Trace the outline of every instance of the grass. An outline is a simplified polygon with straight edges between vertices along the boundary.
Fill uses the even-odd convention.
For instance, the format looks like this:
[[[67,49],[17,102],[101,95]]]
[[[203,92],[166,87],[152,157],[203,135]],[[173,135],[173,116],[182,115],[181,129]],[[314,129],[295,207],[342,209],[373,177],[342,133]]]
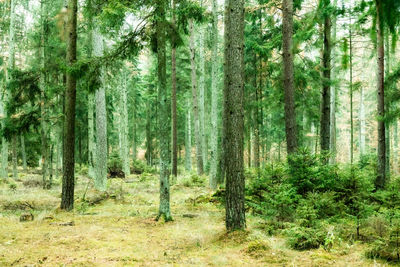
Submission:
[[[67,213],[58,209],[61,189],[59,179],[51,190],[44,190],[30,179],[40,181],[40,174],[24,174],[18,182],[10,179],[0,184],[0,266],[370,266],[386,266],[382,263],[366,259],[363,255],[364,248],[362,244],[356,243],[351,245],[343,243],[335,246],[328,252],[321,248],[307,251],[295,251],[288,248],[284,238],[279,236],[268,236],[260,227],[260,219],[249,215],[247,219],[247,231],[226,233],[224,226],[224,211],[222,207],[212,203],[191,201],[203,195],[210,195],[211,191],[199,184],[190,187],[185,177],[178,177],[178,184],[171,187],[171,208],[174,221],[166,223],[154,220],[157,214],[158,204],[158,178],[153,175],[142,178],[138,175],[132,175],[125,179],[110,179],[107,194],[101,195],[93,189],[90,181],[86,195],[85,193],[89,180],[84,176],[77,176],[75,211]],[[36,217],[33,222],[19,222],[20,214],[31,213]]]

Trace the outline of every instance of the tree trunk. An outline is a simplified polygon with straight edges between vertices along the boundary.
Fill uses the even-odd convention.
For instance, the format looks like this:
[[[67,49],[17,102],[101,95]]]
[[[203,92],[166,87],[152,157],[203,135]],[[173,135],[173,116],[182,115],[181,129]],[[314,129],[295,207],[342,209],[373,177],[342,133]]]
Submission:
[[[391,126],[389,122],[385,122],[385,138],[386,154],[385,158],[386,178],[388,180],[390,180],[390,172],[391,168],[390,164],[391,144],[391,129],[390,131]],[[387,34],[384,39],[385,39],[386,46],[385,51],[386,57],[385,61],[386,65],[385,71],[386,75],[390,75],[390,42],[389,31],[387,31]],[[391,109],[390,103],[385,103],[386,107],[386,112],[390,113],[390,109]]]
[[[282,26],[283,36],[283,72],[284,78],[283,85],[284,83],[285,109],[285,127],[286,131],[287,153],[291,154],[295,152],[297,148],[297,128],[296,124],[295,101],[294,74],[293,39],[293,0],[283,0],[283,22]]]
[[[350,16],[349,35],[349,44],[350,48],[349,52],[350,76],[350,85],[349,89],[350,107],[350,163],[352,166],[354,155],[353,157],[354,145],[354,136],[353,115],[353,55],[352,30],[352,25],[351,18]]]
[[[17,135],[14,134],[12,137],[12,154],[13,172],[13,177],[14,179],[18,179],[17,163]]]
[[[197,169],[197,173],[201,176],[204,172],[202,145],[202,137],[200,131],[200,121],[198,104],[197,91],[196,65],[195,64],[195,54],[194,33],[193,22],[191,19],[189,23],[190,25],[190,41],[191,63],[191,69],[192,91],[192,104],[194,119],[194,124],[196,147]]]
[[[101,191],[105,191],[107,187],[107,156],[108,152],[107,133],[107,125],[106,102],[105,85],[105,71],[104,67],[101,67],[100,72],[100,87],[96,90],[95,95],[95,109],[96,117],[95,115],[96,125],[95,131],[96,139],[96,143],[94,162],[95,170],[94,172],[95,176],[94,183],[97,190]],[[95,57],[99,57],[103,56],[104,52],[104,42],[103,37],[100,32],[98,26],[95,26],[93,33],[93,53]]]
[[[382,17],[381,4],[382,4],[380,0],[375,0],[376,4],[377,17],[376,20],[377,42],[377,57],[378,77],[377,81],[378,119],[378,152],[377,177],[375,185],[378,189],[384,189],[386,182],[386,148],[385,123],[383,119],[385,115],[384,86],[384,38]]]
[[[63,168],[64,170],[62,182],[62,192],[61,209],[72,210],[74,202],[74,174],[75,152],[74,150],[75,146],[75,114],[76,92],[76,79],[73,74],[67,71],[66,78],[65,103],[65,131],[64,129],[65,137],[64,145]],[[67,53],[66,60],[69,67],[71,67],[76,61],[77,47],[77,0],[68,0],[68,11],[67,34],[68,37],[67,42]]]
[[[331,100],[330,105],[331,110],[330,111],[330,119],[331,123],[330,128],[330,149],[331,153],[330,160],[330,164],[336,164],[336,155],[337,151],[336,144],[336,93],[337,89],[336,88],[336,84],[332,84],[330,88],[330,96]],[[335,82],[336,76],[336,47],[337,25],[337,20],[336,15],[334,15],[332,24],[333,32],[332,38],[333,45],[331,55],[332,68],[331,69],[331,80]],[[333,7],[336,8],[337,6],[337,0],[334,0]]]
[[[217,0],[212,0],[212,19],[211,52],[211,127],[212,131],[210,148],[211,146],[210,157],[210,187],[215,190],[217,186],[217,179],[218,157],[218,140],[219,136],[218,117],[219,90],[218,85],[218,4]]]
[[[172,175],[176,180],[177,174],[177,110],[176,87],[176,44],[175,37],[173,34],[172,39],[171,64],[171,73],[172,85],[171,100],[172,132]],[[172,0],[172,22],[173,28],[175,25],[175,0]]]
[[[94,93],[89,91],[88,96],[88,166],[88,171],[89,177],[93,178],[95,177],[94,172],[94,157],[95,153],[94,151],[95,147],[94,130]]]
[[[123,171],[126,178],[130,173],[129,146],[128,139],[129,134],[128,127],[129,123],[128,122],[128,105],[127,101],[128,97],[128,88],[127,83],[129,78],[127,74],[128,70],[124,69],[123,72],[122,79],[119,92],[120,94],[119,101],[120,99],[120,121],[121,121],[119,129],[121,138],[121,143],[120,154],[123,165]]]
[[[156,25],[157,47],[158,92],[159,108],[159,131],[160,153],[160,195],[159,212],[157,218],[163,217],[165,221],[171,221],[172,219],[170,211],[170,187],[169,183],[170,169],[170,161],[171,153],[169,145],[170,139],[170,116],[171,112],[169,103],[168,102],[168,97],[166,79],[166,31],[165,26],[166,22],[165,13],[166,0],[158,0],[156,8]]]
[[[323,77],[322,86],[321,109],[320,132],[320,140],[321,152],[328,152],[330,148],[330,99],[331,67],[331,20],[329,15],[325,15],[324,22],[324,34],[323,57],[323,66],[322,71]],[[323,0],[325,9],[329,8],[330,0]]]
[[[41,162],[42,166],[42,171],[43,189],[50,188],[50,185],[47,179],[48,163],[48,134],[46,112],[45,108],[46,100],[46,83],[47,81],[45,72],[40,72],[40,80],[41,100],[40,104],[41,120],[41,148],[42,158]],[[45,69],[46,59],[45,48],[47,44],[46,22],[47,20],[47,4],[43,1],[41,1],[41,27],[40,56],[41,68]]]
[[[151,106],[151,102],[150,98],[151,92],[149,87],[148,92],[148,98],[146,102],[146,157],[147,165],[151,166],[152,164],[152,155],[153,153],[152,148],[152,144],[151,125],[151,111],[152,113]]]
[[[205,36],[204,28],[201,24],[199,27],[199,74],[200,72],[199,79],[199,101],[198,105],[199,115],[199,129],[201,141],[202,152],[203,172],[206,167],[208,159],[207,156],[206,136],[205,119],[205,65],[204,48],[205,50],[204,43],[204,34]]]
[[[223,123],[225,130],[224,139],[224,146],[226,185],[226,227],[228,231],[240,229],[244,229],[246,224],[245,219],[244,194],[245,184],[244,170],[243,149],[244,108],[243,106],[244,84],[244,0],[225,0],[225,38],[224,65],[224,119]]]
[[[14,69],[15,65],[15,56],[16,34],[16,13],[15,9],[16,5],[16,0],[10,0],[10,16],[9,37],[8,64],[7,69]],[[3,178],[8,178],[8,142],[6,138],[2,137],[2,149],[1,158],[2,156],[1,165],[1,171],[0,173]],[[7,117],[7,113],[4,106],[7,102],[8,96],[7,92],[4,91],[3,95],[1,99],[0,107],[3,117]],[[11,77],[6,70],[6,81],[9,82]],[[2,121],[2,127],[5,127],[4,121]]]
[[[136,89],[134,86],[133,91],[133,97],[134,95],[133,102],[132,121],[132,126],[133,124],[132,131],[132,157],[133,161],[136,161],[137,157],[137,124],[136,120],[137,116],[137,96]]]
[[[191,132],[191,112],[190,97],[188,97],[187,100],[187,111],[185,127],[185,167],[186,171],[191,171],[192,166],[191,153],[192,149]]]
[[[360,146],[360,156],[361,158],[364,154],[365,156],[365,149],[366,137],[365,139],[366,133],[366,124],[365,113],[364,94],[364,89],[362,85],[360,88],[360,107],[359,114],[360,126],[359,130]]]
[[[27,172],[27,164],[26,155],[24,135],[22,134],[20,135],[21,149],[22,158],[23,168],[24,172]]]

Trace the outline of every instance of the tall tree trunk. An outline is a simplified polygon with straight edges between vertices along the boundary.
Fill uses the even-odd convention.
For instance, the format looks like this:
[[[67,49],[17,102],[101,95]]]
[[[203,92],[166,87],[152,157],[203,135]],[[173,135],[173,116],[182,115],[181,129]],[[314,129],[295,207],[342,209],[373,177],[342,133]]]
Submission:
[[[88,96],[88,166],[88,171],[89,177],[93,178],[95,177],[94,170],[94,159],[95,151],[94,153],[95,148],[94,129],[94,93],[89,91]]]
[[[352,30],[352,25],[351,18],[350,16],[349,35],[349,41],[350,51],[349,49],[350,79],[349,95],[350,101],[350,163],[352,166],[354,155],[353,157],[354,151],[354,136],[353,115],[353,55]]]
[[[130,173],[129,152],[128,135],[129,137],[128,126],[128,105],[127,101],[128,97],[128,88],[127,83],[129,78],[127,74],[128,70],[124,70],[122,83],[120,89],[120,116],[121,122],[120,126],[121,136],[121,157],[123,164],[123,171],[126,178]]]
[[[24,172],[27,172],[27,163],[26,154],[25,143],[25,139],[23,134],[20,135],[21,149],[22,158],[23,168]]]
[[[158,0],[156,8],[156,25],[157,47],[158,91],[159,109],[159,131],[160,153],[160,195],[159,212],[157,218],[163,217],[166,222],[172,220],[170,209],[170,187],[169,183],[170,169],[170,161],[171,153],[169,144],[170,140],[170,116],[171,112],[169,103],[168,102],[168,97],[166,79],[166,30],[165,26],[166,22],[165,13],[166,0]]]
[[[364,94],[364,89],[362,85],[360,88],[360,101],[359,118],[360,124],[359,128],[360,150],[360,156],[361,158],[364,154],[365,156],[366,136],[366,124],[365,113]]]
[[[47,179],[48,163],[48,134],[46,113],[46,109],[45,105],[47,101],[46,100],[46,85],[47,81],[45,72],[40,72],[40,79],[41,101],[40,105],[41,119],[41,143],[42,147],[41,149],[42,157],[41,161],[42,167],[42,172],[43,188],[50,188],[50,185]],[[43,1],[41,1],[41,31],[40,52],[40,56],[41,68],[45,69],[46,59],[45,48],[47,44],[47,35],[46,31],[47,15],[47,4]]]
[[[133,97],[134,95],[133,102],[132,121],[132,157],[133,161],[136,161],[137,157],[137,121],[136,123],[137,117],[137,94],[136,89],[137,88],[133,87]]]
[[[9,54],[8,63],[8,69],[14,69],[15,65],[15,56],[16,34],[16,13],[15,9],[16,5],[16,0],[11,0],[10,3],[11,8],[10,11],[10,15],[9,38],[9,45],[8,56]],[[2,156],[1,165],[1,171],[0,173],[3,178],[8,178],[8,142],[6,138],[2,137],[2,149],[1,158]],[[4,95],[2,96],[0,106],[0,110],[3,116],[3,117],[7,117],[7,113],[4,106],[4,103],[7,103],[8,95],[4,90]],[[6,70],[6,79],[9,83],[11,77]],[[5,127],[4,120],[2,122],[2,127]]]
[[[297,139],[297,128],[296,124],[295,103],[294,73],[293,40],[293,0],[283,0],[283,22],[282,26],[283,36],[283,68],[284,78],[283,85],[284,83],[285,106],[285,127],[286,131],[287,153],[290,154],[294,153],[296,151],[298,142]]]
[[[337,85],[333,84],[330,88],[330,96],[331,100],[330,105],[331,110],[330,111],[330,122],[331,120],[330,129],[330,149],[331,153],[330,160],[330,164],[336,164],[336,155],[337,151],[336,144],[336,97]],[[336,15],[334,15],[332,25],[333,32],[332,37],[332,43],[334,44],[332,48],[331,57],[332,66],[331,71],[331,80],[335,82],[336,76],[336,52],[337,20]],[[337,6],[337,0],[334,0],[333,7],[336,8]]]
[[[151,90],[149,86],[148,93],[148,98],[146,102],[146,157],[147,165],[151,166],[152,164],[152,157],[153,153],[152,148],[152,143],[151,124],[151,111],[152,113],[151,106],[151,99],[150,101]]]
[[[244,84],[244,0],[225,0],[225,40],[224,63],[224,119],[223,124],[225,129],[224,138],[224,146],[226,185],[226,227],[228,231],[240,229],[244,229],[246,224],[245,219],[244,194],[245,185],[243,151],[244,109],[243,102]]]
[[[207,156],[206,136],[205,119],[205,61],[204,52],[205,48],[204,43],[204,34],[205,36],[204,28],[201,24],[199,27],[199,74],[200,72],[199,81],[199,97],[198,101],[199,101],[198,105],[199,115],[199,129],[201,141],[202,152],[203,172],[206,167],[208,159]]]
[[[324,20],[324,31],[323,35],[324,40],[323,51],[323,65],[322,72],[323,76],[322,87],[321,108],[320,131],[320,140],[321,152],[328,152],[330,148],[330,94],[331,72],[331,19],[329,15],[325,15]],[[324,9],[329,8],[330,4],[330,0],[323,0],[324,5]]]
[[[385,138],[386,154],[385,159],[386,179],[390,181],[390,172],[391,168],[390,164],[391,144],[391,135],[390,126],[391,126],[389,122],[385,122]],[[384,39],[385,39],[386,46],[385,51],[386,57],[385,61],[386,65],[385,71],[386,75],[390,75],[390,42],[389,31],[387,31],[387,33]],[[387,105],[385,106],[386,112],[390,113],[390,111],[391,107],[389,102],[388,102],[384,104]]]
[[[194,124],[196,148],[197,168],[197,173],[201,176],[204,172],[202,145],[202,137],[200,131],[199,103],[197,96],[197,81],[196,74],[195,55],[194,32],[193,22],[191,19],[189,23],[190,25],[190,41],[191,63],[191,69],[192,91],[192,104],[194,119]]]
[[[17,163],[17,136],[15,133],[12,137],[12,154],[13,172],[13,178],[16,179],[18,178]]]
[[[88,173],[89,177],[94,179],[95,175],[94,170],[95,141],[94,128],[94,103],[95,97],[93,92],[89,90],[88,93]],[[93,16],[92,11],[90,11],[88,15],[88,29],[89,27],[88,36],[88,45],[87,43],[89,57],[92,57],[93,49],[92,50],[93,42]],[[93,9],[92,0],[87,0],[87,6],[89,10]]]
[[[381,0],[375,0],[376,4],[377,17],[376,20],[377,42],[377,58],[378,76],[377,81],[378,119],[378,151],[377,178],[375,184],[376,188],[382,189],[385,187],[386,181],[386,148],[385,123],[383,119],[385,115],[384,86],[384,35],[383,28],[381,4],[382,4]]]
[[[95,153],[94,162],[95,170],[94,172],[95,176],[94,183],[97,190],[101,191],[105,191],[107,187],[107,156],[108,152],[107,131],[106,99],[105,88],[105,71],[104,67],[101,67],[100,72],[100,87],[96,90],[95,95],[95,109],[96,117],[95,115],[96,125],[95,131],[96,139],[96,147],[94,151]],[[98,26],[95,26],[93,33],[93,54],[95,57],[99,57],[103,56],[104,52],[104,42],[103,37],[100,32]]]
[[[176,42],[174,34],[172,37],[171,66],[172,82],[171,102],[172,130],[172,174],[176,180],[177,174],[177,115],[176,82]],[[172,0],[172,25],[175,26],[175,0]]]
[[[72,73],[67,72],[66,77],[65,104],[65,131],[64,129],[65,137],[64,145],[63,168],[64,170],[62,182],[62,192],[61,209],[72,210],[74,202],[74,174],[75,152],[74,150],[75,146],[75,114],[76,92],[76,79]],[[67,42],[67,53],[66,60],[69,67],[71,67],[76,61],[77,47],[77,0],[68,0],[68,11],[67,34],[68,37]]]
[[[260,166],[260,141],[259,128],[260,130],[259,123],[260,125],[259,118],[259,97],[258,93],[259,90],[257,80],[257,63],[260,61],[257,61],[257,56],[255,52],[254,55],[254,86],[255,92],[254,96],[255,96],[254,100],[255,104],[253,108],[253,121],[249,123],[249,128],[253,124],[252,126],[254,138],[253,139],[253,157],[254,161],[253,166],[258,169]],[[259,74],[259,78],[261,82],[261,77]],[[261,63],[259,67],[261,70]],[[251,158],[251,154],[249,154],[250,159]],[[251,132],[251,129],[249,129],[249,132]],[[250,122],[251,120],[251,115],[250,116]],[[251,110],[250,113],[251,114]]]
[[[396,118],[393,125],[393,153],[392,151],[393,157],[393,161],[394,171],[397,175],[398,173],[398,121]]]
[[[218,140],[219,136],[218,117],[219,90],[218,85],[218,4],[217,0],[212,0],[212,18],[211,51],[211,127],[212,131],[210,143],[211,150],[210,153],[210,187],[215,190],[217,186],[217,179],[218,157]]]
[[[191,112],[190,97],[188,97],[187,100],[187,111],[185,127],[185,167],[186,171],[191,171],[192,165],[191,155],[192,147],[191,143],[192,145],[191,135],[192,137],[191,130]]]

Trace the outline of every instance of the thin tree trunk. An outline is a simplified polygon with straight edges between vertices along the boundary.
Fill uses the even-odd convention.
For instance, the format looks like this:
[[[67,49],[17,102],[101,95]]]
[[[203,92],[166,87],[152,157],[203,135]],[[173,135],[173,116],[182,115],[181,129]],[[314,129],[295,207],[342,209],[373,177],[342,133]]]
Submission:
[[[120,89],[120,118],[121,122],[119,127],[121,136],[121,159],[123,163],[123,171],[126,178],[130,173],[129,152],[128,135],[129,137],[128,127],[129,123],[128,122],[128,105],[127,101],[128,97],[128,88],[127,83],[128,79],[127,70],[123,71],[122,83]]]
[[[89,91],[88,96],[88,166],[88,171],[89,177],[93,178],[95,177],[94,170],[94,157],[95,153],[94,151],[95,147],[94,132],[94,93]]]
[[[177,173],[177,115],[176,82],[176,44],[175,37],[173,34],[172,40],[171,63],[172,89],[171,96],[172,128],[172,174],[176,181]],[[175,0],[172,0],[172,25],[175,26]]]
[[[360,156],[361,158],[364,154],[365,156],[366,131],[365,109],[364,98],[364,90],[363,86],[361,86],[360,91],[360,108],[359,113],[360,127],[359,131],[360,139]]]
[[[76,79],[73,74],[67,71],[66,78],[65,105],[65,128],[64,132],[65,134],[63,164],[64,174],[63,172],[62,187],[62,192],[61,209],[72,210],[74,202],[74,184],[75,186],[74,171],[75,155],[74,151],[75,145],[75,114],[76,92]],[[68,38],[67,43],[67,54],[66,59],[68,66],[72,66],[76,61],[77,47],[77,0],[68,0],[68,11],[67,34]]]
[[[190,41],[191,63],[191,69],[192,91],[192,104],[194,119],[194,124],[196,147],[197,169],[197,173],[201,176],[204,172],[202,145],[202,137],[200,133],[200,121],[198,104],[197,91],[196,65],[195,64],[195,54],[194,33],[193,22],[191,19],[189,23],[190,25]]]
[[[205,50],[204,43],[204,36],[205,34],[203,26],[199,26],[199,74],[200,72],[199,79],[199,87],[198,85],[199,90],[198,101],[199,101],[198,105],[199,119],[199,132],[201,140],[203,171],[206,168],[208,159],[207,156],[206,135],[205,122],[205,65],[204,48]]]
[[[15,133],[12,137],[12,154],[13,172],[13,178],[16,179],[18,178],[17,161],[17,136]]]
[[[22,158],[23,168],[24,172],[27,172],[27,163],[26,156],[25,143],[25,139],[23,134],[20,135],[21,148]]]
[[[40,79],[41,101],[40,105],[41,119],[41,132],[42,158],[41,162],[42,166],[42,171],[43,189],[50,188],[50,184],[47,180],[48,162],[48,134],[46,112],[45,108],[46,98],[46,83],[47,81],[45,72],[40,72]],[[45,48],[47,44],[46,22],[47,20],[47,4],[43,1],[41,1],[41,26],[40,57],[41,67],[44,68],[46,63],[46,59]]]
[[[298,142],[297,139],[296,112],[295,114],[295,98],[294,77],[294,73],[293,42],[293,0],[283,0],[283,22],[282,26],[283,36],[283,68],[284,78],[283,85],[284,83],[285,106],[285,127],[286,131],[287,153],[290,154],[294,153],[296,151]]]
[[[393,157],[393,161],[394,171],[397,175],[398,173],[398,136],[398,121],[399,120],[395,119],[393,127],[393,153],[392,151]]]
[[[244,229],[246,225],[245,218],[244,195],[245,184],[244,171],[243,146],[244,111],[243,106],[244,82],[244,0],[225,0],[225,41],[224,64],[224,119],[223,123],[224,127],[224,155],[226,182],[226,227],[228,231],[240,229]]]
[[[387,180],[390,180],[390,172],[391,168],[390,164],[391,144],[391,138],[390,134],[391,132],[390,130],[391,126],[389,122],[385,122],[385,135],[386,155],[385,159],[386,177]],[[385,39],[386,47],[385,49],[386,57],[385,61],[386,65],[385,71],[386,75],[390,74],[390,44],[389,34],[387,34],[384,39]],[[390,113],[390,103],[385,103],[386,107],[386,112]],[[386,32],[389,33],[389,31]]]
[[[210,157],[210,187],[215,190],[217,186],[217,179],[218,157],[218,140],[219,136],[218,117],[219,90],[218,85],[218,4],[217,0],[212,0],[212,30],[211,43],[211,127],[212,131],[210,148],[211,146]]]
[[[187,100],[187,111],[185,127],[185,168],[187,171],[191,171],[192,166],[191,153],[192,149],[191,132],[191,112],[190,97],[188,97]]]
[[[336,84],[332,84],[330,88],[330,96],[331,100],[330,104],[331,108],[330,112],[330,119],[331,123],[330,128],[330,149],[331,153],[330,160],[330,164],[336,164],[336,155],[337,151],[336,144],[336,95],[337,88]],[[332,39],[333,47],[332,45],[331,60],[332,64],[331,73],[331,80],[335,82],[336,76],[336,47],[337,25],[337,20],[336,15],[334,15],[332,25],[333,30]],[[336,8],[337,6],[337,0],[334,0],[333,7]]]
[[[330,148],[330,94],[331,72],[331,20],[329,15],[325,15],[324,22],[324,34],[323,57],[323,67],[322,72],[323,76],[322,87],[321,108],[320,131],[320,140],[321,152],[328,152]],[[330,0],[323,0],[325,9],[329,8],[330,4]]]
[[[148,98],[146,102],[146,157],[147,165],[151,166],[152,164],[152,155],[153,153],[152,148],[152,144],[151,125],[151,111],[152,113],[151,106],[151,102],[150,97]],[[150,89],[149,87],[149,91],[148,95],[150,96],[151,94]]]
[[[353,157],[354,145],[354,136],[353,115],[353,55],[352,30],[352,23],[351,18],[350,16],[349,35],[349,44],[350,48],[349,52],[350,76],[350,85],[349,89],[350,107],[350,163],[352,166],[354,155]]]
[[[172,219],[170,211],[170,187],[169,183],[170,169],[170,162],[171,152],[169,143],[170,141],[170,118],[171,110],[168,101],[168,97],[166,79],[166,33],[165,27],[166,22],[165,13],[166,0],[158,0],[156,8],[156,17],[157,53],[158,85],[159,115],[159,131],[160,153],[160,193],[159,212],[157,218],[163,217],[165,221],[171,221]]]
[[[132,157],[133,161],[136,161],[137,157],[137,121],[136,123],[137,117],[137,96],[136,89],[137,88],[133,87],[133,97],[134,95],[133,102],[132,121],[133,126],[132,129]]]
[[[385,123],[383,119],[385,115],[384,86],[384,60],[384,37],[382,17],[381,4],[382,4],[380,0],[375,0],[376,4],[377,17],[376,20],[377,42],[377,57],[378,77],[377,81],[378,119],[378,151],[377,178],[375,184],[377,188],[382,189],[385,187],[386,181],[386,146]]]
[[[101,67],[100,72],[100,87],[96,90],[95,95],[95,110],[96,114],[95,118],[96,122],[95,135],[96,133],[96,145],[94,161],[95,171],[95,176],[94,183],[97,190],[101,191],[105,191],[107,187],[107,154],[108,149],[107,138],[107,119],[106,110],[105,77],[105,71],[104,67]],[[93,33],[93,53],[95,57],[99,57],[103,56],[104,52],[104,42],[103,37],[100,32],[98,26],[95,26]]]

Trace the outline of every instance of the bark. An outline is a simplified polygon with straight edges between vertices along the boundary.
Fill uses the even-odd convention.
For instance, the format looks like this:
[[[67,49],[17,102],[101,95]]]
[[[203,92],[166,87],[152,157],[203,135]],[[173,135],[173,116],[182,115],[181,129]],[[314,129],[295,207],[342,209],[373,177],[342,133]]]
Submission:
[[[212,131],[211,138],[210,165],[210,187],[215,190],[217,186],[217,179],[218,157],[218,139],[219,135],[218,120],[218,106],[219,100],[218,77],[218,5],[217,0],[212,0],[212,20],[211,53],[211,127]]]
[[[67,72],[66,77],[65,104],[65,127],[64,131],[65,137],[64,146],[63,167],[64,171],[62,181],[62,192],[61,209],[72,210],[74,202],[74,170],[75,154],[74,150],[75,146],[75,114],[76,92],[76,78],[71,73]],[[68,0],[68,8],[67,37],[68,35],[67,44],[67,52],[66,61],[68,66],[72,66],[76,61],[77,47],[77,0]]]
[[[388,180],[390,180],[390,172],[391,168],[390,164],[391,144],[391,126],[389,122],[385,123],[385,138],[386,154],[385,158],[386,178]],[[386,65],[385,70],[386,75],[390,75],[390,44],[389,31],[387,31],[387,33],[384,39],[386,44],[384,45],[386,46],[385,51],[386,57],[385,61]],[[388,102],[384,104],[387,105],[385,106],[386,112],[390,113],[390,103]]]
[[[378,104],[377,108],[378,112],[378,156],[377,173],[377,177],[375,182],[375,186],[380,189],[384,188],[386,181],[386,148],[385,123],[383,119],[385,115],[384,86],[384,37],[382,21],[381,0],[375,0],[376,4],[377,17],[376,20],[377,42],[377,66],[378,70],[377,85],[377,96]]]
[[[134,98],[133,99],[132,126],[133,124],[132,129],[132,157],[133,161],[136,161],[137,157],[137,125],[136,121],[137,115],[137,98],[136,89],[134,86],[133,91]]]
[[[105,71],[104,67],[101,67],[100,72],[100,87],[96,90],[95,95],[95,109],[96,117],[95,115],[96,125],[95,130],[96,140],[96,144],[94,162],[95,170],[94,172],[95,176],[94,183],[97,190],[101,191],[105,191],[107,187],[107,156],[108,152],[107,137],[107,125],[106,104],[105,83],[104,79]],[[99,57],[103,56],[104,52],[104,42],[103,37],[99,31],[98,26],[95,26],[93,33],[93,53],[95,57]]]
[[[15,56],[16,34],[16,13],[15,9],[16,5],[16,0],[10,0],[10,15],[9,38],[9,45],[8,56],[9,54],[8,63],[8,69],[13,69],[15,66]],[[0,174],[2,178],[8,178],[8,142],[6,138],[2,137],[1,168]],[[4,90],[3,94],[0,100],[1,101],[0,106],[0,110],[3,116],[3,117],[7,117],[7,113],[4,106],[4,103],[7,103],[8,95]],[[8,75],[8,71],[6,71],[6,81],[10,81],[11,77]],[[4,121],[2,121],[2,127],[5,127]]]
[[[88,96],[88,166],[88,171],[89,177],[93,178],[95,177],[94,170],[94,159],[95,151],[94,153],[95,148],[94,125],[94,93],[89,91]]]
[[[257,88],[257,57],[255,53],[254,56],[254,84],[255,92],[254,96],[255,96],[254,102],[255,100],[255,105],[253,108],[253,122],[248,123],[250,124],[248,125],[253,124],[253,136],[254,134],[253,141],[253,157],[254,161],[253,164],[255,168],[259,168],[260,166],[260,138],[259,131],[260,127],[259,108],[259,88]],[[259,75],[260,82],[262,78],[260,75]],[[251,119],[251,111],[250,113],[250,121]],[[260,69],[261,69],[261,64],[259,65]],[[251,158],[251,154],[249,154],[250,159]],[[251,133],[251,129],[249,129],[250,131]]]
[[[172,173],[173,177],[177,178],[177,110],[176,87],[176,44],[175,37],[173,34],[172,39],[171,64],[171,80],[172,86],[171,99],[172,133]],[[172,12],[173,16],[172,18],[172,22],[173,28],[175,25],[175,0],[172,0]]]
[[[297,148],[297,134],[295,106],[294,72],[293,43],[293,0],[283,0],[283,22],[282,26],[283,36],[283,68],[284,82],[283,80],[284,88],[285,110],[285,122],[287,149],[287,153],[291,154],[295,152]]]
[[[157,63],[158,89],[159,111],[159,131],[160,153],[160,195],[159,212],[157,218],[163,217],[165,221],[171,221],[172,219],[170,211],[170,187],[169,183],[170,169],[170,159],[171,153],[169,145],[170,137],[170,122],[169,117],[171,113],[170,106],[168,102],[168,97],[166,79],[166,31],[165,26],[166,22],[165,13],[166,0],[158,0],[156,8],[156,24],[157,46]]]
[[[149,98],[146,102],[146,157],[147,165],[151,166],[152,164],[152,157],[153,153],[152,148],[152,142],[151,123],[151,111],[152,113],[151,107],[151,103],[150,96]],[[148,93],[149,97],[151,94],[151,90],[149,87],[149,95]]]
[[[128,79],[127,70],[124,70],[123,80],[120,89],[120,115],[121,123],[119,128],[121,132],[121,157],[123,165],[123,171],[126,176],[130,175],[129,153],[128,134],[129,136],[128,129],[128,102],[127,104],[128,92],[127,83]]]
[[[363,86],[361,86],[360,91],[360,105],[359,114],[360,126],[359,130],[360,148],[360,157],[361,157],[365,154],[366,134],[366,124],[365,113],[364,94],[364,90]]]
[[[208,159],[207,156],[206,136],[205,119],[205,65],[204,48],[205,50],[204,43],[204,36],[205,34],[203,26],[199,26],[199,74],[200,72],[199,79],[199,93],[198,98],[199,104],[198,102],[199,118],[199,135],[200,133],[202,152],[203,170],[206,168]]]
[[[18,178],[17,163],[17,135],[14,134],[12,137],[12,154],[13,172],[13,178],[16,179]]]
[[[330,148],[330,94],[331,72],[331,20],[328,14],[324,19],[324,31],[323,35],[324,40],[323,51],[323,66],[322,71],[323,79],[322,84],[321,107],[320,134],[320,140],[321,152],[328,152]],[[328,8],[330,4],[330,0],[324,0],[324,8]]]
[[[350,106],[350,163],[352,166],[354,155],[353,157],[354,151],[354,136],[353,115],[353,54],[352,31],[352,27],[351,18],[350,16],[349,35],[349,51],[350,77],[350,86],[349,90]]]
[[[333,84],[330,88],[330,96],[331,100],[330,105],[331,110],[330,117],[331,124],[330,127],[330,152],[331,150],[330,164],[336,164],[336,155],[337,151],[336,144],[336,97],[337,85]],[[332,27],[333,31],[332,36],[332,43],[334,44],[332,48],[331,57],[332,66],[331,71],[331,80],[335,82],[336,76],[336,47],[337,25],[337,18],[335,14],[332,23]],[[337,8],[337,0],[334,0],[333,7]]]
[[[195,59],[196,51],[195,53],[194,35],[194,31],[193,22],[191,19],[189,23],[190,25],[190,42],[191,64],[191,71],[192,93],[192,104],[194,119],[194,126],[196,147],[197,169],[197,173],[201,176],[204,172],[203,154],[202,139],[200,127],[199,106],[199,102],[197,96],[197,83],[196,70]]]
[[[223,122],[224,128],[224,146],[226,186],[226,227],[228,231],[241,229],[245,228],[244,188],[245,184],[244,172],[243,147],[244,109],[243,105],[244,85],[244,0],[225,0],[225,33],[224,70],[224,118]]]
[[[24,173],[25,172],[27,171],[27,163],[26,156],[25,143],[25,139],[23,134],[20,135],[21,149],[22,159]]]
[[[47,81],[45,72],[40,72],[40,80],[41,100],[40,104],[41,120],[41,149],[42,157],[41,161],[42,167],[42,172],[43,188],[50,188],[50,185],[47,179],[48,171],[48,134],[46,112],[45,104],[46,102],[46,83]],[[47,44],[46,26],[47,16],[47,4],[43,1],[41,1],[41,27],[40,56],[41,68],[45,69],[46,59],[45,48]]]
[[[191,125],[191,110],[190,99],[188,96],[187,103],[187,111],[185,127],[185,167],[186,171],[191,171],[192,165],[191,155],[192,147],[192,143]]]

